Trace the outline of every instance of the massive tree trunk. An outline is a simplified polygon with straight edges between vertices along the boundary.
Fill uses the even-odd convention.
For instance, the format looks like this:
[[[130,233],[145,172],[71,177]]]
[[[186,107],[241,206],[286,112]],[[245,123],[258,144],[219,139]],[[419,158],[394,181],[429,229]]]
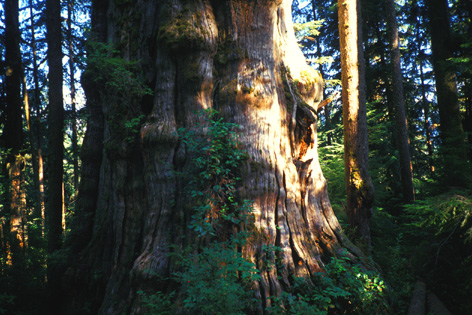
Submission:
[[[338,0],[338,10],[341,56],[342,78],[342,86],[344,141],[345,177],[347,197],[346,210],[349,224],[354,230],[355,234],[359,237],[367,252],[370,252],[370,223],[374,198],[373,185],[368,170],[368,152],[366,106],[365,85],[365,72],[362,39],[362,25],[360,0],[354,1]]]
[[[101,57],[97,51],[90,53],[89,69],[82,76],[91,114],[84,149],[83,170],[78,202],[83,224],[76,226],[80,239],[74,248],[81,251],[80,257],[64,277],[72,289],[68,304],[77,306],[92,301],[91,310],[109,314],[137,313],[136,290],[160,287],[159,276],[167,276],[175,268],[168,256],[170,245],[182,246],[193,242],[187,230],[189,214],[185,208],[181,183],[175,172],[189,163],[188,151],[177,135],[178,128],[194,129],[202,119],[196,112],[210,108],[217,110],[228,121],[239,125],[237,132],[249,157],[242,169],[242,181],[237,194],[253,201],[256,236],[243,250],[244,255],[260,267],[261,277],[255,293],[261,303],[261,309],[269,303],[266,299],[290,287],[290,275],[306,277],[322,269],[325,262],[346,246],[352,256],[361,257],[361,253],[346,239],[332,210],[317,155],[316,116],[309,108],[316,110],[321,100],[323,79],[307,65],[294,37],[291,19],[291,1],[209,1],[148,0],[130,1],[97,0],[93,4],[93,26],[96,40],[111,43],[104,57],[121,58],[122,67],[129,67],[128,61],[138,61],[137,73],[141,73],[145,83],[153,92],[152,96],[143,94],[140,87],[132,88],[139,79],[128,76],[124,88],[104,78],[106,62],[97,62]],[[280,246],[279,265],[272,256],[272,268],[265,267],[263,245]],[[136,130],[124,128],[131,121],[141,121]],[[90,46],[96,49],[105,47],[95,43]],[[112,50],[119,50],[119,56],[113,55]]]

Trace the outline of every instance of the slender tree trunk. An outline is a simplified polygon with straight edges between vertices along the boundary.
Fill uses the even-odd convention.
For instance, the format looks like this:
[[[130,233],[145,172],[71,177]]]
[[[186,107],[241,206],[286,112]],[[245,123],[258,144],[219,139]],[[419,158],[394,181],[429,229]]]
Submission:
[[[360,1],[352,1],[338,0],[338,9],[341,55],[342,79],[343,91],[342,96],[343,104],[345,176],[347,195],[346,211],[349,223],[365,247],[366,251],[370,254],[370,222],[374,197],[373,185],[368,170],[368,153],[366,109],[364,63],[362,40],[362,29]]]
[[[465,80],[464,94],[465,98],[464,103],[465,107],[464,130],[467,134],[468,146],[468,159],[470,163],[472,160],[472,74],[468,74]],[[466,1],[464,2],[469,19],[469,24],[467,34],[469,39],[472,38],[472,2]]]
[[[48,254],[51,255],[62,247],[62,212],[63,196],[62,192],[63,176],[63,132],[64,124],[62,84],[62,51],[61,40],[62,42],[61,29],[60,0],[46,0],[46,19],[47,35],[49,76],[48,74],[49,92],[48,123],[48,202],[47,210],[48,230]],[[56,307],[53,302],[60,296],[59,286],[60,284],[60,276],[57,263],[54,263],[52,259],[48,259],[48,284],[50,297],[49,306],[54,309]]]
[[[123,60],[138,61],[139,72],[153,92],[153,97],[134,94],[129,88],[105,88],[108,81],[101,81],[97,73],[105,63],[90,63],[82,78],[91,115],[84,145],[83,169],[77,204],[84,218],[74,233],[79,241],[76,250],[83,250],[65,276],[72,289],[66,303],[71,309],[90,301],[92,311],[104,314],[137,313],[141,310],[135,293],[140,289],[167,289],[165,281],[158,281],[176,269],[175,263],[168,255],[173,246],[181,247],[196,242],[187,227],[191,213],[176,171],[189,166],[188,150],[175,133],[180,128],[195,129],[197,123],[203,121],[196,112],[210,108],[216,109],[228,121],[239,125],[240,140],[249,157],[247,162],[241,169],[242,182],[237,192],[242,198],[253,200],[255,222],[254,235],[242,250],[245,257],[260,267],[261,280],[255,284],[255,296],[260,302],[258,313],[272,302],[269,298],[291,288],[291,275],[307,277],[321,270],[328,257],[339,254],[343,247],[347,247],[351,256],[363,257],[362,253],[346,239],[331,208],[317,155],[316,118],[306,106],[316,109],[322,97],[322,78],[307,65],[294,37],[291,19],[291,1],[156,1],[116,2],[103,0],[93,2],[93,28],[97,40],[110,42]],[[144,115],[137,135],[131,142],[124,132],[125,123]],[[263,249],[267,246],[277,246],[280,250],[276,257],[266,257]]]
[[[72,148],[72,155],[74,174],[73,178],[74,188],[75,193],[77,192],[79,179],[79,171],[78,154],[77,141],[78,143],[77,134],[77,122],[76,99],[75,74],[73,38],[72,27],[72,22],[74,6],[74,0],[68,0],[68,5],[67,32],[67,38],[69,59],[68,66],[69,64],[70,87],[71,106],[71,110]]]
[[[405,106],[401,68],[398,29],[396,18],[395,4],[394,0],[385,0],[386,13],[387,19],[387,27],[389,31],[389,37],[391,58],[392,74],[392,100],[394,104],[395,114],[395,121],[397,137],[397,146],[399,151],[401,179],[402,185],[403,198],[406,203],[414,202],[414,193],[412,167],[410,155],[406,113],[405,112]]]
[[[35,164],[36,156],[34,146],[33,144],[34,140],[34,133],[31,127],[31,122],[30,115],[31,111],[26,79],[23,68],[22,70],[22,77],[23,99],[25,117],[27,132],[29,137],[30,143],[30,149],[32,154],[33,164]],[[26,211],[26,189],[22,189],[22,198],[25,210],[25,220],[28,215]],[[34,233],[28,233],[30,231],[36,231],[35,227],[33,229],[26,229],[27,235],[26,239],[30,239],[30,237],[34,235],[34,241],[39,240]],[[39,203],[34,203],[34,213],[38,214],[39,207]],[[22,185],[24,185],[24,176],[22,176]],[[36,246],[37,243],[33,242],[32,246]],[[28,246],[32,243],[28,242]],[[36,179],[34,184],[37,184]]]
[[[33,178],[35,189],[35,198],[33,216],[36,219],[41,218],[41,204],[40,200],[41,198],[39,188],[40,186],[39,181],[39,177],[38,152],[36,148],[36,141],[35,130],[31,121],[32,109],[28,92],[25,70],[23,68],[23,76],[22,80],[23,92],[23,99],[25,106],[25,111],[27,130],[30,142],[30,150],[32,158],[33,174],[34,174]],[[33,9],[33,5],[32,0],[29,1],[30,25],[30,29],[32,37],[31,52],[35,55],[34,47],[35,45],[34,22]],[[34,58],[33,63],[37,62]]]
[[[430,21],[432,52],[433,66],[436,82],[437,101],[438,101],[440,120],[441,151],[445,167],[443,176],[444,184],[450,186],[462,186],[466,184],[467,165],[465,141],[455,79],[456,75],[448,63],[448,59],[452,57],[452,45],[451,40],[448,0],[428,0],[427,2]]]
[[[15,260],[21,261],[24,259],[24,255],[26,236],[25,222],[26,218],[26,208],[25,201],[22,196],[24,188],[22,177],[23,168],[25,164],[23,153],[21,151],[23,144],[22,107],[21,91],[22,79],[22,73],[20,45],[19,18],[19,10],[18,1],[12,0],[5,0],[5,46],[6,80],[6,98],[5,123],[3,136],[7,153],[6,166],[8,184],[6,193],[8,202],[5,206],[9,213],[9,218],[7,221],[9,224],[9,249],[12,262],[15,263]]]
[[[383,90],[385,90],[388,118],[394,121],[394,107],[392,99],[390,83],[390,77],[385,70],[378,74],[378,78],[374,81],[380,80],[384,82],[378,90],[374,93],[367,93],[370,97],[370,102],[375,102],[384,97]],[[380,56],[380,63],[382,69],[388,69],[386,53],[387,47],[380,43],[381,47],[378,48]],[[380,22],[376,20],[377,24],[375,27],[376,34],[377,36],[377,40],[381,43],[385,41],[384,37],[384,33],[382,32]],[[395,138],[392,142],[394,146],[397,146]],[[366,63],[369,64],[368,55],[365,59]],[[393,174],[397,177],[400,177],[399,174]]]
[[[468,157],[469,161],[472,161],[472,88],[471,86],[472,82],[472,78],[468,78],[465,83],[467,87],[465,90],[464,100],[465,110],[464,127],[466,134],[467,132],[468,148],[469,146],[468,153]]]
[[[44,174],[42,148],[41,116],[41,102],[40,93],[39,76],[37,51],[35,26],[33,5],[34,7],[34,1],[30,0],[29,3],[30,23],[31,39],[31,48],[33,60],[32,61],[34,88],[34,102],[31,103],[35,109],[36,121],[35,121],[32,129],[35,137],[31,142],[36,151],[33,155],[36,159],[33,159],[33,170],[36,178],[38,195],[39,209],[38,213],[33,214],[36,217],[41,218],[42,230],[42,234],[44,237],[45,227],[45,211],[44,188]]]
[[[82,86],[87,97],[86,110],[87,108],[87,128],[82,147],[81,154],[82,167],[81,170],[81,180],[79,184],[79,191],[76,203],[75,212],[74,224],[71,234],[74,241],[71,245],[73,252],[78,253],[86,246],[92,236],[93,223],[97,205],[100,179],[100,171],[103,155],[104,119],[102,106],[100,98],[102,92],[95,79],[95,73],[90,69],[82,73],[81,82]],[[106,22],[106,14],[108,7],[108,1],[95,1],[93,7],[91,19],[93,27],[92,40],[101,43],[106,42],[107,25]],[[93,48],[89,47],[88,53],[93,53]]]
[[[66,229],[66,215],[67,210],[65,200],[65,184],[63,180],[62,185],[62,198],[61,217],[61,226],[63,233]]]
[[[60,0],[49,0],[46,2],[47,18],[47,33],[49,74],[48,78],[49,84],[49,105],[48,126],[49,130],[48,139],[48,207],[47,212],[49,225],[48,228],[49,233],[48,246],[50,254],[61,247],[62,225],[62,189],[63,167],[63,108],[62,85],[62,66],[61,27],[60,4]]]
[[[433,172],[435,171],[434,165],[433,148],[431,135],[432,131],[432,128],[430,120],[430,107],[429,103],[427,99],[426,92],[424,75],[423,66],[422,62],[420,60],[419,68],[420,72],[421,88],[422,101],[424,118],[424,132],[426,136],[426,142],[428,154],[428,159],[430,171]]]
[[[420,87],[422,108],[424,117],[423,122],[424,122],[423,126],[424,132],[426,139],[426,144],[428,155],[428,162],[431,173],[435,172],[434,162],[432,136],[432,129],[430,113],[430,106],[429,102],[427,98],[426,87],[426,82],[424,70],[424,60],[425,56],[424,51],[420,50],[417,53],[418,64],[418,68],[420,75],[420,79],[421,83]],[[417,44],[420,48],[424,40],[421,36],[421,19],[417,1],[414,1],[411,14],[415,16],[416,30],[415,35]]]

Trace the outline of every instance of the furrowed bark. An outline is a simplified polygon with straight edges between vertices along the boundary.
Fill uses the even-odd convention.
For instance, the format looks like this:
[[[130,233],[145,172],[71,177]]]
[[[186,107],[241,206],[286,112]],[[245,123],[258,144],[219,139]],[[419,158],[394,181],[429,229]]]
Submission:
[[[154,94],[138,96],[128,92],[99,89],[86,91],[103,114],[103,129],[95,128],[96,140],[102,131],[103,147],[99,175],[93,172],[86,176],[87,162],[83,162],[82,182],[92,177],[96,193],[86,192],[81,186],[78,203],[83,203],[90,193],[93,197],[86,207],[93,218],[93,227],[78,261],[66,274],[68,280],[76,289],[67,300],[69,305],[81,305],[80,301],[93,301],[91,311],[106,314],[142,312],[136,294],[137,290],[167,290],[166,281],[158,281],[159,277],[168,277],[176,267],[169,257],[170,245],[180,247],[194,243],[196,238],[188,231],[190,213],[184,196],[182,180],[175,174],[190,164],[188,150],[177,135],[178,128],[195,129],[198,123],[204,123],[198,112],[210,108],[217,110],[227,121],[238,124],[237,134],[250,159],[241,167],[242,181],[237,194],[254,202],[255,227],[251,241],[241,251],[260,268],[262,279],[257,285],[256,295],[260,300],[259,312],[271,302],[265,299],[291,287],[291,275],[308,278],[321,269],[326,261],[347,246],[351,257],[364,257],[345,237],[331,207],[317,155],[316,116],[313,112],[321,101],[323,81],[320,75],[307,66],[295,40],[291,19],[291,1],[152,1],[142,0],[134,2],[95,1],[94,14],[102,15],[102,20],[96,20],[95,28],[118,49],[123,60],[138,61],[138,71]],[[125,122],[137,117],[144,117],[132,142],[123,132]],[[279,257],[266,258],[263,245],[274,245],[282,248]],[[283,264],[275,265],[275,259],[280,259]],[[277,268],[268,268],[269,262]]]

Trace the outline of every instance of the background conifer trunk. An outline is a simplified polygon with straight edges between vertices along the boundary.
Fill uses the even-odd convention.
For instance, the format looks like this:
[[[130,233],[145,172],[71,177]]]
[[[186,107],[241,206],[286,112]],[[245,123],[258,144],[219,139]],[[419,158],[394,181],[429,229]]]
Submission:
[[[402,187],[403,198],[406,203],[414,202],[414,193],[412,169],[412,165],[410,155],[409,141],[406,115],[405,110],[404,92],[403,87],[400,54],[400,41],[398,33],[398,27],[396,17],[395,1],[391,0],[385,0],[386,18],[389,36],[390,51],[392,74],[392,91],[391,95],[395,111],[395,126],[397,138],[397,146],[399,151],[400,163],[400,171]]]
[[[464,186],[467,181],[468,172],[465,171],[468,166],[464,132],[462,124],[462,116],[459,105],[456,82],[456,73],[447,60],[452,57],[455,49],[451,34],[448,0],[427,0],[427,4],[430,21],[430,25],[433,69],[436,83],[437,101],[439,109],[440,123],[439,129],[442,143],[440,152],[446,166],[442,175],[443,184],[450,187]]]
[[[23,145],[22,110],[21,88],[22,82],[22,66],[20,48],[19,13],[19,6],[17,1],[11,0],[5,1],[5,52],[6,74],[5,80],[6,100],[5,119],[3,135],[4,143],[7,155],[6,164],[4,168],[6,172],[7,185],[5,186],[6,202],[4,206],[8,214],[4,231],[10,236],[6,250],[9,263],[24,263],[24,253],[26,246],[27,237],[26,232],[26,202],[24,194],[25,187],[24,186],[23,169],[25,164],[24,155],[22,151]]]
[[[344,135],[344,147],[345,177],[347,198],[346,209],[349,224],[364,245],[366,250],[370,253],[370,223],[374,198],[374,188],[368,170],[368,154],[365,79],[365,71],[362,38],[362,22],[360,1],[350,1],[338,0],[338,12],[341,54],[343,115]]]
[[[48,158],[47,162],[48,170],[48,183],[47,187],[48,201],[46,211],[48,238],[48,262],[47,279],[50,299],[48,305],[51,308],[50,313],[55,307],[55,301],[60,293],[60,273],[56,262],[51,255],[62,247],[62,236],[63,230],[62,226],[63,202],[63,137],[64,117],[62,85],[62,44],[60,5],[60,0],[46,0],[46,20],[48,51],[48,65],[49,69],[48,80],[49,96],[48,119]]]

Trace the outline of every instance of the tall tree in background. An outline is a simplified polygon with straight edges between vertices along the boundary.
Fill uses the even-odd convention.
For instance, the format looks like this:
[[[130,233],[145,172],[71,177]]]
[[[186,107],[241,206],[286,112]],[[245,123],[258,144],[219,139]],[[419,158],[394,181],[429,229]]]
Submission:
[[[323,106],[324,111],[325,121],[326,128],[329,130],[331,122],[330,112],[330,108],[329,106],[325,106],[324,108]],[[321,60],[323,56],[322,54],[321,41],[322,40],[318,39],[316,41],[316,59]],[[311,0],[311,7],[312,11],[313,21],[317,21],[318,19],[316,12],[317,11],[316,6],[315,0]],[[331,133],[327,133],[327,145],[331,145],[332,143],[332,137]],[[322,64],[321,63],[318,68],[321,75],[324,79],[325,75]],[[323,98],[326,98],[326,94],[324,89],[323,92]]]
[[[454,46],[451,36],[448,0],[427,0],[428,10],[430,21],[432,53],[433,66],[436,83],[437,100],[439,108],[440,121],[441,153],[444,160],[444,183],[449,186],[463,186],[466,182],[467,154],[457,91],[456,80],[456,74],[448,59],[453,56]]]
[[[410,155],[408,131],[407,130],[407,121],[405,111],[405,106],[403,84],[403,78],[401,70],[400,52],[399,45],[398,27],[396,17],[395,3],[394,0],[385,0],[386,15],[387,27],[390,45],[390,50],[392,73],[392,91],[391,96],[395,114],[395,122],[397,138],[396,142],[398,147],[400,160],[400,171],[402,186],[403,198],[405,202],[409,203],[414,200],[414,193],[412,167]]]
[[[69,68],[70,88],[71,110],[70,120],[72,132],[71,143],[72,141],[72,149],[73,171],[73,178],[74,190],[78,190],[79,174],[78,145],[77,128],[76,92],[75,71],[75,62],[73,29],[72,22],[74,11],[74,7],[75,5],[74,0],[67,0],[67,44],[69,61],[68,64]]]
[[[94,216],[99,195],[98,195],[100,179],[100,170],[103,154],[104,120],[101,102],[101,92],[97,85],[89,65],[89,69],[82,74],[81,83],[87,98],[86,108],[87,112],[87,127],[81,152],[81,159],[82,163],[81,172],[81,178],[78,189],[78,195],[75,210],[76,208],[75,224],[71,232],[74,241],[72,245],[73,252],[78,253],[86,246],[92,235]],[[102,1],[93,3],[93,9],[91,13],[91,22],[93,26],[93,31],[91,40],[92,44],[89,45],[88,57],[92,60],[94,52],[92,47],[94,43],[104,43],[107,30],[106,23],[106,13],[108,5],[106,1]]]
[[[7,197],[7,204],[5,206],[9,211],[9,219],[5,230],[10,232],[8,253],[10,253],[14,263],[16,258],[20,258],[24,256],[24,252],[26,239],[26,224],[25,220],[26,212],[26,200],[24,194],[24,185],[22,182],[22,171],[25,162],[23,152],[21,152],[23,145],[22,104],[21,94],[22,76],[22,69],[20,47],[19,16],[19,5],[17,0],[5,0],[5,52],[6,74],[6,95],[5,128],[2,136],[4,141],[7,154],[6,167],[8,183],[6,191]]]
[[[427,56],[421,47],[423,46],[423,42],[428,38],[421,33],[425,31],[422,26],[424,19],[427,15],[424,11],[424,8],[420,8],[418,1],[413,1],[410,16],[412,20],[413,30],[414,28],[415,43],[419,49],[409,49],[416,52],[417,67],[414,68],[419,76],[419,80],[422,112],[423,114],[423,131],[426,143],[427,159],[430,173],[435,173],[434,158],[434,151],[432,137],[432,115],[431,104],[427,97],[427,92],[432,92],[426,82],[427,78],[426,65],[430,56]]]
[[[48,77],[49,89],[48,134],[48,201],[47,209],[48,247],[49,256],[62,247],[62,240],[63,179],[63,132],[64,124],[62,82],[62,40],[61,9],[60,0],[46,0],[46,26],[47,30],[48,58],[49,73]],[[48,284],[50,289],[51,299],[58,293],[54,291],[59,287],[59,274],[51,260],[48,266]]]
[[[241,184],[237,192],[242,198],[252,200],[255,219],[254,235],[242,251],[245,257],[259,266],[261,279],[253,285],[261,307],[270,306],[270,298],[291,287],[289,279],[293,275],[307,278],[322,269],[324,259],[338,253],[344,247],[357,257],[363,254],[346,239],[332,210],[318,160],[315,116],[307,106],[316,110],[322,96],[322,78],[308,66],[296,43],[291,20],[291,1],[159,1],[145,0],[134,2],[94,1],[93,6],[93,28],[95,38],[106,43],[91,45],[88,68],[82,79],[91,113],[104,113],[104,120],[94,116],[85,139],[82,179],[78,202],[79,210],[93,218],[82,222],[95,224],[93,229],[76,226],[77,230],[93,232],[85,236],[81,232],[83,251],[67,273],[72,290],[67,305],[72,306],[90,302],[92,311],[107,313],[135,312],[138,308],[136,291],[150,285],[167,287],[161,280],[177,267],[168,254],[174,248],[196,243],[195,236],[187,227],[192,216],[182,183],[175,171],[188,168],[191,157],[187,146],[175,135],[178,129],[198,130],[197,124],[203,122],[196,112],[211,108],[218,110],[225,120],[239,124],[239,138],[250,159],[241,167]],[[130,89],[128,78],[125,87],[98,74],[111,74],[118,64],[129,66],[128,61],[134,62],[154,96],[140,94],[140,89]],[[104,154],[102,160],[89,157],[90,148]],[[264,248],[278,248],[276,257],[266,257]],[[130,121],[138,122],[131,130],[124,128]]]
[[[34,91],[32,94],[31,108],[35,115],[36,119],[32,122],[33,124],[32,128],[35,138],[35,139],[31,141],[31,150],[36,151],[32,154],[33,158],[33,169],[35,176],[35,181],[39,206],[37,212],[39,213],[34,213],[34,217],[41,218],[42,226],[42,233],[44,236],[45,228],[45,199],[44,194],[45,190],[44,185],[44,165],[42,147],[41,116],[41,95],[38,62],[38,48],[36,36],[36,28],[34,6],[34,0],[29,0],[30,28],[30,33],[31,37],[30,42],[30,48],[32,56],[31,63]]]
[[[362,25],[360,0],[354,1],[338,0],[338,7],[339,26],[341,55],[342,79],[343,92],[342,90],[343,109],[344,141],[345,176],[347,196],[346,210],[349,223],[366,248],[370,253],[370,223],[374,198],[374,188],[368,170],[368,154],[366,108],[364,61],[362,38]]]

